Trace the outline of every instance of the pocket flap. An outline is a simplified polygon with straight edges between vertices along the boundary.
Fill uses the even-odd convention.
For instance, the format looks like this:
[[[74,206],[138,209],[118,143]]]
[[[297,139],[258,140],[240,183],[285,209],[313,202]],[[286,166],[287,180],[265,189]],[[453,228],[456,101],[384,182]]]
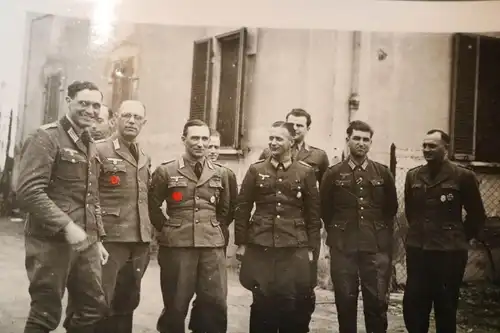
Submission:
[[[216,217],[212,217],[211,216],[210,221],[212,225],[212,226],[216,227],[220,225],[220,223],[217,219]]]
[[[296,219],[295,221],[295,225],[298,226],[305,226],[305,221],[302,219]]]
[[[75,150],[67,148],[62,148],[59,153],[60,157],[61,160],[66,161],[71,163],[86,162],[86,158],[81,154]]]
[[[107,215],[120,216],[120,208],[114,207],[109,207],[107,208],[102,208],[101,210],[101,214],[103,215]]]
[[[347,221],[334,221],[333,223],[332,221],[331,227],[332,229],[336,229],[344,231],[346,229]]]
[[[374,179],[370,181],[373,186],[382,186],[384,184],[384,180],[381,178],[376,178],[378,179]]]
[[[350,179],[346,180],[335,180],[334,183],[336,186],[346,187],[350,187],[352,183],[352,180]]]
[[[105,173],[109,172],[113,173],[114,172],[126,172],[126,168],[125,164],[121,163],[114,164],[112,163],[104,163],[103,166],[103,170]]]
[[[178,227],[180,227],[182,224],[182,220],[178,219],[176,219],[168,218],[166,222],[165,221],[165,226]]]
[[[380,230],[387,229],[387,225],[386,225],[385,221],[374,221],[374,224],[375,230],[379,231]]]
[[[457,190],[458,192],[459,188],[457,184],[443,183],[441,186],[441,188],[446,189]]]
[[[210,179],[209,182],[209,187],[212,188],[223,188],[222,183],[220,179]]]

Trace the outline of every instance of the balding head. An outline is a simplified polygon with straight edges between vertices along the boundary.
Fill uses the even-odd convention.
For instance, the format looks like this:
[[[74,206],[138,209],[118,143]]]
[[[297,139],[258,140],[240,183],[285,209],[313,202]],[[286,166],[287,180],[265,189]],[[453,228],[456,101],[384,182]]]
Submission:
[[[141,102],[137,100],[124,100],[120,105],[119,110],[118,108],[118,113],[121,113],[124,109],[126,110],[131,108],[136,109],[142,109],[145,117],[146,113],[146,109],[144,104]]]

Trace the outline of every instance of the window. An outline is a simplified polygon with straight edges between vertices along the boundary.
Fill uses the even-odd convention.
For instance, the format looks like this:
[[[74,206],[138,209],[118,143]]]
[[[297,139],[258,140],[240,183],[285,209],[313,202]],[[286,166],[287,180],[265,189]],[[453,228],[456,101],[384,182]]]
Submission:
[[[44,105],[43,124],[51,123],[57,120],[59,116],[59,112],[61,99],[62,73],[55,73],[57,74],[52,74],[46,78],[44,93],[45,100]]]
[[[247,30],[243,29],[214,37],[215,43],[211,39],[201,40],[194,43],[192,82],[191,86],[191,100],[190,119],[202,119],[221,133],[221,147],[228,149],[240,150],[241,146],[241,140],[243,120],[243,99],[247,36]],[[219,71],[214,73],[214,67]],[[214,101],[213,96],[217,96]]]
[[[134,57],[128,57],[130,58],[122,59],[118,60],[113,63],[113,67],[111,75],[112,83],[112,93],[111,106],[112,110],[116,111],[120,105],[124,100],[132,99],[134,94]]]
[[[495,163],[500,163],[500,136],[496,133],[500,127],[500,66],[497,65],[500,58],[500,38],[460,34],[456,34],[453,39],[453,74],[451,112],[451,149],[454,159],[459,160]]]

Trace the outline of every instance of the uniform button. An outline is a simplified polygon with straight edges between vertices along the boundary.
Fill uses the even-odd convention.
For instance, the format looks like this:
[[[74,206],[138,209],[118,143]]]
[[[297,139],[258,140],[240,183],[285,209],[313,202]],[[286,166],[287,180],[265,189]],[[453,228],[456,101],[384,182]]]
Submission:
[[[279,178],[278,181],[281,182],[282,182],[282,178]]]
[[[280,217],[280,215],[278,215],[275,217],[279,219]]]
[[[71,162],[74,163],[76,162],[75,159],[72,159]]]
[[[90,196],[91,194],[92,193],[88,193],[87,196]]]
[[[260,184],[260,187],[263,187],[263,184]]]
[[[279,201],[277,205],[280,206],[281,206],[281,203]]]
[[[90,205],[88,204],[86,204],[87,209]]]
[[[281,194],[281,191],[276,192],[279,194]]]
[[[360,197],[360,200],[363,200],[363,197]]]
[[[363,187],[360,187],[360,190],[363,190]]]
[[[201,199],[197,196],[194,198],[197,200]]]
[[[199,220],[195,220],[195,223],[199,223]]]
[[[359,208],[362,210],[364,210],[364,207]]]
[[[140,200],[137,202],[141,203],[144,201]]]
[[[361,219],[364,219],[364,216],[361,216]]]
[[[199,208],[195,208],[195,211],[199,211]]]

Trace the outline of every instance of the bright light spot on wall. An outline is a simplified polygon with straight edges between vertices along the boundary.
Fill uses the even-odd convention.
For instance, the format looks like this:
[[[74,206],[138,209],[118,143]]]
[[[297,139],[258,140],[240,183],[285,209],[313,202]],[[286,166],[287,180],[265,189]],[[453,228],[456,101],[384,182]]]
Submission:
[[[112,36],[114,29],[114,24],[116,20],[115,11],[118,0],[100,0],[95,3],[95,8],[91,20],[91,44],[94,46],[103,46],[109,41]]]

